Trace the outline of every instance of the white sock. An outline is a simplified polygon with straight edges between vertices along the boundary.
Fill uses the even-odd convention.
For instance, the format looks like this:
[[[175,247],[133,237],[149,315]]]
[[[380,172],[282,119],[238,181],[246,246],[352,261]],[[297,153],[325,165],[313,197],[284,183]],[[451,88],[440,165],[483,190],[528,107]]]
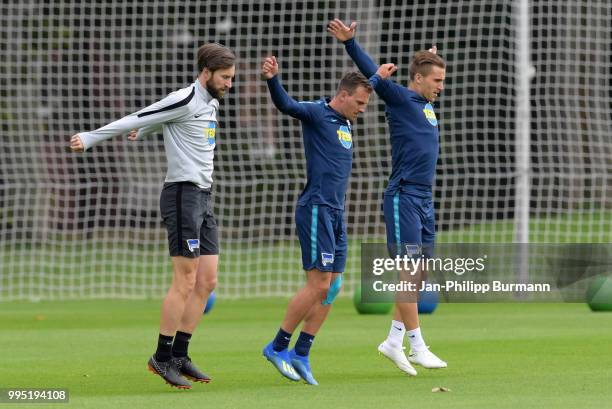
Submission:
[[[411,348],[413,352],[426,350],[427,347],[421,333],[420,327],[416,327],[418,328],[412,330],[406,331]]]
[[[395,348],[403,346],[403,341],[404,335],[406,331],[403,322],[392,320],[392,322],[387,340],[390,345]]]

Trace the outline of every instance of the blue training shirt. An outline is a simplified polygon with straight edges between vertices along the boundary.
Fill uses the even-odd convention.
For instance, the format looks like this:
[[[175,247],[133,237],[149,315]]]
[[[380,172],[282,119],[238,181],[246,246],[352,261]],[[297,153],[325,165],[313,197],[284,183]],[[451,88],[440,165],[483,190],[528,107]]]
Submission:
[[[301,121],[307,169],[307,183],[298,200],[298,205],[320,204],[343,210],[345,197],[352,165],[353,152],[352,131],[352,125],[349,120],[329,106],[329,100],[325,99],[309,102],[297,102],[288,95],[275,75],[267,83],[273,102],[280,111]],[[370,78],[370,83],[374,87],[380,77]]]
[[[394,194],[402,184],[416,185],[422,190],[431,192],[431,188],[434,178],[439,149],[439,135],[438,122],[431,103],[421,95],[388,79],[378,81],[374,88],[376,92],[386,103],[385,111],[390,130],[390,136],[392,151],[392,172],[385,194]],[[375,73],[378,67],[373,61],[368,54],[364,52],[354,39],[344,42],[346,50],[361,72],[366,76],[370,76]]]

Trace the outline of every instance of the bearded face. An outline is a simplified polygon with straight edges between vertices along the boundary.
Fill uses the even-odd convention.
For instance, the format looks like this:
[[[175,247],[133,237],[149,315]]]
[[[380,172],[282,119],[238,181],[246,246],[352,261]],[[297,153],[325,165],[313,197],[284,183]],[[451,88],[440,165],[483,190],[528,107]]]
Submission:
[[[211,73],[208,77],[205,83],[207,91],[210,93],[213,98],[218,99],[222,99],[226,92],[232,87],[232,83],[235,73],[235,68],[233,65],[232,67],[223,69],[219,69]]]

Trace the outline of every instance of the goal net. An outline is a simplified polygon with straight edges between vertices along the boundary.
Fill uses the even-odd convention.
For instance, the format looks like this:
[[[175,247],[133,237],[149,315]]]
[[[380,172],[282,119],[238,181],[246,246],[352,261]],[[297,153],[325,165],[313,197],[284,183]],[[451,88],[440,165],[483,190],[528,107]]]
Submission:
[[[530,83],[529,118],[517,118],[517,76],[527,72],[517,65],[517,1],[448,1],[407,2],[400,0],[356,1],[227,1],[159,0],[132,2],[119,0],[43,2],[24,0],[1,3],[0,124],[0,301],[23,299],[130,298],[160,297],[167,289],[171,276],[165,233],[159,214],[159,196],[166,167],[161,134],[133,142],[119,136],[83,154],[70,154],[67,143],[71,134],[94,129],[137,110],[194,81],[196,50],[202,43],[215,40],[233,49],[238,57],[235,86],[221,104],[214,176],[214,208],[220,227],[221,252],[218,292],[223,297],[288,296],[304,281],[293,220],[296,199],[305,182],[305,167],[299,122],[275,110],[259,73],[262,57],[273,53],[279,59],[281,83],[296,100],[312,100],[332,95],[343,73],[355,68],[341,45],[326,32],[326,22],[335,17],[358,21],[357,40],[377,62],[394,62],[400,66],[394,80],[407,85],[409,60],[414,52],[435,45],[448,64],[446,87],[435,107],[440,123],[441,147],[435,190],[439,242],[514,242],[517,194],[517,120],[529,121],[529,242],[612,242],[612,135],[610,110],[612,58],[611,39],[612,4],[608,1],[529,1],[530,53],[534,76]],[[354,128],[354,165],[345,205],[350,247],[344,295],[350,293],[359,278],[360,242],[384,242],[382,195],[391,168],[390,148],[382,101],[375,95]]]

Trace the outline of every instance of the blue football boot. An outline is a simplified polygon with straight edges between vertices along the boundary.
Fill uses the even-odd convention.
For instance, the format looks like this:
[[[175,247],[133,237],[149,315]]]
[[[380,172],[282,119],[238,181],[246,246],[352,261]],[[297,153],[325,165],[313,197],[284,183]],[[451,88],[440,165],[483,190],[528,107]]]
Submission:
[[[303,379],[307,383],[311,385],[318,385],[318,382],[314,378],[310,366],[308,356],[301,356],[296,354],[295,349],[292,349],[289,353],[289,357],[294,368],[297,372]]]
[[[263,355],[267,360],[271,362],[278,372],[285,377],[293,381],[298,381],[301,379],[295,369],[292,365],[289,357],[287,349],[282,350],[278,352],[274,350],[272,346],[272,341],[263,349]]]

